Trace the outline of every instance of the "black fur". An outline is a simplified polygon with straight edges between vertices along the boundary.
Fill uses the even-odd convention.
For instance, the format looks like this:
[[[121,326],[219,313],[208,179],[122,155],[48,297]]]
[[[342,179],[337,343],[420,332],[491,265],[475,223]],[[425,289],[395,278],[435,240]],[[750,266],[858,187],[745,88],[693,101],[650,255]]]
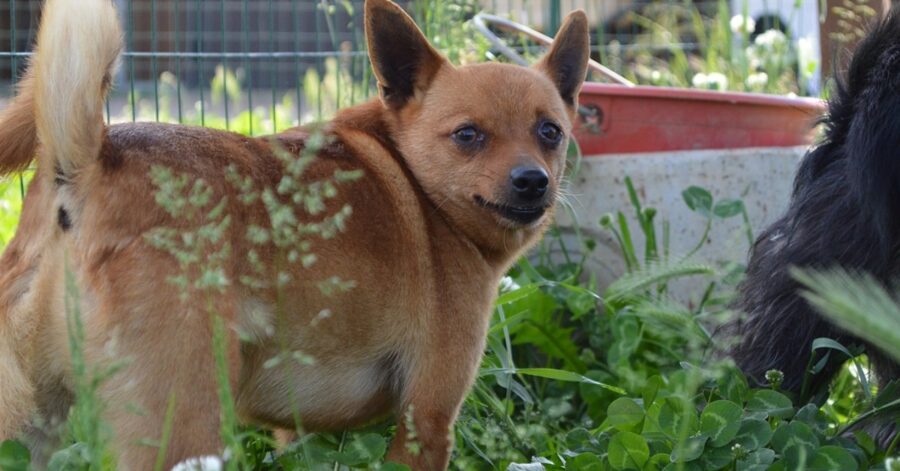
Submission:
[[[800,393],[811,352],[811,342],[818,337],[829,337],[847,345],[867,346],[865,340],[853,338],[822,319],[798,294],[799,284],[788,274],[791,266],[819,268],[839,265],[847,269],[868,272],[887,285],[897,276],[900,269],[900,102],[900,8],[894,8],[858,46],[845,77],[838,78],[824,123],[825,131],[824,141],[805,156],[796,177],[790,207],[784,216],[761,234],[753,247],[747,275],[739,290],[738,306],[747,316],[727,329],[738,341],[729,353],[752,381],[763,383],[766,370],[777,369],[785,372],[784,389]],[[900,367],[875,348],[866,348],[881,381],[900,377]],[[807,392],[811,394],[827,385],[841,362],[832,360],[808,385]]]

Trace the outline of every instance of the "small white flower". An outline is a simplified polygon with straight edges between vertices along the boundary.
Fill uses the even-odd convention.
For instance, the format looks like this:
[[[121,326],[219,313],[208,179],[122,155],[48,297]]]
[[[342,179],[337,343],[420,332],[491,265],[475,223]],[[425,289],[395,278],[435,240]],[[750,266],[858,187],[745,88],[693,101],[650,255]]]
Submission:
[[[706,74],[702,73],[696,73],[692,79],[692,83],[695,88],[707,88],[708,84],[708,78]]]
[[[757,72],[749,75],[746,80],[746,83],[749,88],[756,90],[763,89],[767,85],[769,78],[767,73],[763,72]]]
[[[728,79],[723,73],[714,72],[707,75],[709,81],[712,86],[711,88],[718,90],[726,90],[728,86]]]
[[[512,278],[508,276],[504,276],[501,280],[500,285],[500,291],[505,293],[506,292],[514,291],[520,288],[520,287]]]
[[[771,49],[779,48],[785,45],[788,39],[782,31],[775,29],[769,29],[755,38],[754,43],[758,46]]]
[[[692,79],[692,83],[696,88],[716,90],[726,90],[728,83],[727,77],[723,74],[717,72],[713,72],[708,74],[700,73],[696,74]]]
[[[884,466],[887,471],[900,471],[900,458],[890,457],[885,459]]]
[[[196,457],[185,460],[175,465],[170,471],[221,471],[223,468],[223,462],[221,457],[213,455]]]
[[[730,28],[734,34],[743,34],[753,32],[755,29],[755,20],[750,17],[745,17],[739,14],[732,17],[730,21]]]

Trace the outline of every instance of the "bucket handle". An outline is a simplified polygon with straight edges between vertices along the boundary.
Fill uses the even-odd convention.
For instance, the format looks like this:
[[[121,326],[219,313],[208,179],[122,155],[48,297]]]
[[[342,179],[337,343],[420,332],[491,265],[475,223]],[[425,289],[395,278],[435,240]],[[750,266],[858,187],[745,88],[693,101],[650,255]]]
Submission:
[[[529,37],[538,43],[547,46],[552,45],[553,39],[533,29],[519,23],[493,15],[479,13],[472,19],[476,30],[480,33],[501,53],[517,64],[529,67],[528,61],[517,52],[511,48],[499,37],[491,31],[488,25],[493,24],[516,31]],[[589,68],[601,74],[619,84],[630,87],[635,86],[632,82],[593,59],[589,59]]]

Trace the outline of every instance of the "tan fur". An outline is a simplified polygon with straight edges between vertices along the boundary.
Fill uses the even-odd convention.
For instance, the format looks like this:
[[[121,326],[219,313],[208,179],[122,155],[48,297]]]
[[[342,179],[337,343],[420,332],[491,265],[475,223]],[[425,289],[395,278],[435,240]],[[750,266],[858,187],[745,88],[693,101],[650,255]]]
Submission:
[[[0,174],[7,174],[23,170],[33,161],[37,145],[37,136],[34,117],[34,95],[33,74],[30,69],[24,78],[19,82],[17,95],[0,117],[0,143],[4,144],[0,149]]]
[[[224,169],[231,164],[258,189],[276,187],[286,172],[278,152],[300,155],[312,131],[300,128],[258,139],[208,129],[156,124],[102,125],[103,78],[111,69],[120,34],[110,0],[49,0],[31,78],[0,121],[36,131],[19,137],[0,132],[0,149],[20,148],[0,154],[0,170],[21,169],[24,151],[40,135],[38,172],[28,192],[19,229],[0,263],[0,439],[16,436],[35,413],[51,420],[64,418],[71,397],[72,379],[64,301],[66,265],[77,283],[85,332],[85,357],[93,367],[118,365],[121,369],[100,386],[121,469],[147,469],[153,465],[158,450],[144,443],[161,437],[165,409],[174,393],[175,417],[166,466],[192,456],[220,453],[219,408],[213,358],[211,311],[227,325],[227,365],[239,413],[245,421],[285,429],[339,430],[394,415],[399,429],[388,457],[419,470],[445,469],[449,459],[451,426],[479,365],[497,283],[512,262],[539,238],[549,220],[564,167],[566,140],[552,149],[539,144],[534,130],[540,119],[554,119],[568,136],[576,105],[561,99],[562,83],[580,86],[587,57],[587,30],[583,13],[572,15],[562,30],[563,44],[576,49],[564,63],[546,62],[536,70],[496,64],[454,68],[428,46],[407,15],[389,0],[366,0],[369,45],[397,31],[415,58],[376,46],[370,51],[385,97],[344,111],[324,129],[330,139],[303,174],[304,183],[327,179],[337,170],[363,170],[363,179],[338,185],[336,198],[327,201],[326,215],[348,204],[353,210],[343,230],[331,238],[310,237],[318,261],[306,269],[270,244],[253,245],[246,236],[248,227],[270,225],[261,201],[244,204],[236,187],[226,181]],[[154,228],[168,227],[180,232],[196,230],[203,221],[173,218],[154,200],[157,190],[148,176],[151,166],[164,166],[208,183],[231,219],[224,238],[208,249],[208,256],[228,244],[231,255],[221,266],[230,283],[221,293],[196,292],[183,302],[167,278],[180,272],[177,261],[145,238]],[[543,168],[550,176],[547,213],[531,224],[517,223],[478,203],[476,197],[501,205],[510,198],[510,170],[519,164]],[[271,280],[280,269],[290,276],[284,288],[252,287],[238,280],[258,274],[246,254],[256,249]],[[465,153],[449,137],[462,123],[475,123],[490,136],[481,150]],[[356,282],[350,291],[325,295],[319,282],[333,277]],[[285,360],[268,369],[264,364],[287,351],[312,356],[313,363]],[[405,59],[418,62],[399,68],[416,74],[408,81],[389,66]],[[322,220],[298,207],[294,216],[308,223]],[[84,18],[91,28],[71,26]],[[34,117],[27,112],[33,93]]]
[[[39,31],[34,59],[30,67],[34,76],[34,108],[38,138],[42,145],[41,157],[48,160],[44,164],[56,163],[63,175],[70,177],[81,167],[94,161],[101,145],[103,128],[103,103],[122,45],[122,34],[118,17],[111,0],[92,0],[83,2],[68,0],[47,0],[42,11],[42,25]]]

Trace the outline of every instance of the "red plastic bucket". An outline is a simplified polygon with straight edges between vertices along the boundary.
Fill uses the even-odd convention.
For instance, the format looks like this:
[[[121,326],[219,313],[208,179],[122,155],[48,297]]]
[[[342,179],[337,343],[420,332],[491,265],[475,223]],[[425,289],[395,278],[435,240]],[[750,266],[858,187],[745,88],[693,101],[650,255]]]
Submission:
[[[784,147],[808,145],[813,141],[815,120],[826,110],[822,100],[807,98],[794,98],[757,94],[642,86],[629,87],[589,82],[584,85],[580,98],[580,104],[595,115],[583,117],[574,134],[585,156],[600,156],[607,154],[760,147]]]

